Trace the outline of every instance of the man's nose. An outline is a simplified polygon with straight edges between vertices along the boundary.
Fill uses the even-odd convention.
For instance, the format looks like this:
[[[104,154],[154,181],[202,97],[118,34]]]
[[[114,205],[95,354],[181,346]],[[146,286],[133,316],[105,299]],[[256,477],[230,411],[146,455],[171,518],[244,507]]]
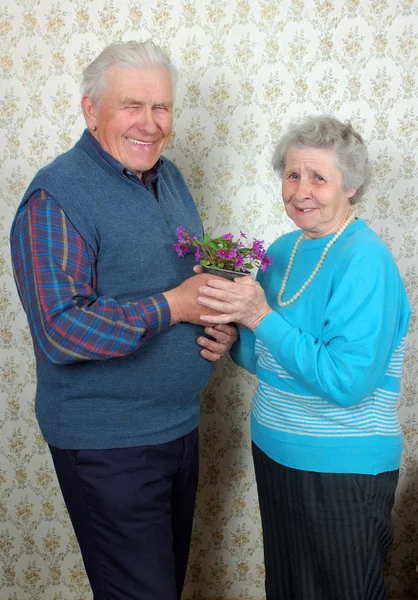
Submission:
[[[158,128],[155,119],[154,112],[152,107],[143,107],[143,109],[138,113],[136,121],[136,125],[143,131],[150,132],[154,132]]]

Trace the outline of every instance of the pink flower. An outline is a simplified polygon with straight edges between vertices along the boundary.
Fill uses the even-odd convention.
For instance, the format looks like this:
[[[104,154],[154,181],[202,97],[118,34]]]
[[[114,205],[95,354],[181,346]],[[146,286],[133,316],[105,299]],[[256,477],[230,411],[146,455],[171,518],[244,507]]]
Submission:
[[[229,259],[233,258],[237,256],[237,251],[235,249],[231,249],[229,252],[229,253],[227,257]]]
[[[218,255],[222,258],[227,258],[228,254],[228,251],[223,249],[221,249],[218,251]]]
[[[199,262],[201,255],[201,250],[200,246],[197,246],[195,256],[196,262]]]
[[[247,237],[241,230],[240,233],[240,237],[245,238],[243,239],[247,239]]]
[[[232,241],[233,239],[233,234],[231,233],[227,233],[222,236],[222,239],[228,240]]]

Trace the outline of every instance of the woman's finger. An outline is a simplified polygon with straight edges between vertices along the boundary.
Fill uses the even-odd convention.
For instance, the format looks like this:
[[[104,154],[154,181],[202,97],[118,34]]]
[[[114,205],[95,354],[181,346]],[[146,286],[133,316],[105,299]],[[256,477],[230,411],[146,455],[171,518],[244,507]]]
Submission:
[[[215,310],[220,313],[231,313],[237,309],[231,304],[218,299],[210,298],[206,296],[198,296],[197,301],[200,304],[206,306]]]
[[[237,296],[237,294],[232,294],[229,290],[217,288],[214,288],[206,286],[200,286],[198,290],[199,294],[209,297],[213,297],[225,301],[233,301]]]
[[[229,323],[236,322],[236,319],[232,316],[234,315],[224,314],[221,314],[217,315],[200,315],[199,319],[205,323],[218,324],[225,324]]]

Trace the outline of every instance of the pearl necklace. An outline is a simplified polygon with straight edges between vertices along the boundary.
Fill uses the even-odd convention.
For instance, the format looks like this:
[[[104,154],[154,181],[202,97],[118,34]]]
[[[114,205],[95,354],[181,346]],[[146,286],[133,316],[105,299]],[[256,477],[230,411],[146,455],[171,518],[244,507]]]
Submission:
[[[287,301],[283,301],[282,299],[294,261],[298,248],[304,237],[304,233],[301,234],[294,245],[279,293],[277,301],[280,307],[285,307],[295,302],[307,288],[319,271],[331,247],[338,239],[355,218],[355,216],[351,215],[346,220],[340,229],[335,234],[325,247],[317,264],[313,271],[307,280],[297,292]]]

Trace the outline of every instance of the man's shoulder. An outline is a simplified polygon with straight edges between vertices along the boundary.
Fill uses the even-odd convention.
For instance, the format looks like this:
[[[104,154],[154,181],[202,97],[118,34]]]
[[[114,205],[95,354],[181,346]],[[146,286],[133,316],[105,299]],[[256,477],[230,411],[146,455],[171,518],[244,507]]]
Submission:
[[[173,161],[168,159],[165,155],[161,157],[162,165],[160,171],[160,175],[167,178],[176,179],[180,181],[184,182],[184,178],[178,166]]]
[[[50,162],[40,169],[36,174],[34,178],[48,176],[58,171],[62,171],[63,177],[70,170],[78,169],[81,165],[85,165],[85,154],[80,149],[77,142],[73,147],[57,156]]]
[[[86,169],[86,161],[76,144],[75,146],[54,158],[53,160],[41,168],[34,176],[27,188],[22,201],[24,201],[37,191],[43,189],[54,195],[57,186],[64,188],[72,187],[75,180],[79,180],[83,178],[83,172],[88,178],[88,169]]]

